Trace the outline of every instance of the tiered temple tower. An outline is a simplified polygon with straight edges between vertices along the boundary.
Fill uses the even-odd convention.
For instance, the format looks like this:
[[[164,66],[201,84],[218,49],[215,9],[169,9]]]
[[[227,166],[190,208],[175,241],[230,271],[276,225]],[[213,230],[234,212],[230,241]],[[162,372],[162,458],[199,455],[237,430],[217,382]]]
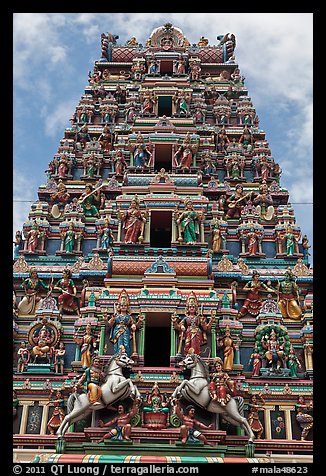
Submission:
[[[312,452],[313,314],[312,270],[309,263],[309,242],[297,223],[288,192],[281,184],[281,167],[274,158],[235,58],[236,38],[231,33],[218,37],[219,43],[213,46],[203,37],[193,46],[178,27],[167,24],[154,30],[144,46],[133,37],[124,45],[119,45],[117,35],[101,34],[101,54],[88,78],[88,82],[56,152],[48,165],[46,184],[39,187],[38,196],[17,239],[14,263],[14,459],[18,461],[75,461],[87,462],[90,455],[98,455],[97,462],[125,462],[152,456],[161,462],[186,461],[250,461],[251,456],[266,461],[310,461]],[[55,433],[68,410],[67,398],[87,390],[85,385],[75,386],[96,358],[109,368],[113,356],[124,351],[134,362],[131,370],[123,372],[137,388],[142,399],[131,421],[131,442],[112,437],[98,443],[108,430],[100,426],[99,420],[106,422],[117,414],[103,405],[71,424],[61,439]],[[212,376],[219,358],[233,385],[231,395],[237,399],[256,437],[252,447],[244,430],[194,402],[197,419],[211,428],[201,431],[211,446],[199,441],[182,444],[180,435],[182,420],[171,397],[177,386],[191,375],[178,364],[188,355],[198,355]],[[113,402],[132,406],[132,395],[126,395]],[[181,397],[179,404],[182,412],[190,402]],[[159,395],[157,409],[151,396]]]

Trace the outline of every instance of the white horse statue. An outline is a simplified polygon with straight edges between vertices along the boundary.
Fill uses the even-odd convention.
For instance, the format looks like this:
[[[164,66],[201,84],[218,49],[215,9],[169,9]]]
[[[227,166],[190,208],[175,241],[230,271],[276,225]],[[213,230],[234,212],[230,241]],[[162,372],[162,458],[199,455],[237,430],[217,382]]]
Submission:
[[[242,413],[243,407],[243,396],[231,397],[230,401],[224,406],[220,405],[217,401],[212,400],[208,387],[210,379],[208,365],[196,354],[190,353],[178,364],[187,369],[191,369],[191,374],[189,380],[185,379],[181,383],[175,390],[172,395],[172,400],[183,397],[187,400],[210,412],[221,414],[222,418],[236,426],[241,426],[245,431],[249,438],[249,442],[253,442],[254,438],[254,434],[246,418],[239,413],[238,404]]]
[[[93,411],[101,409],[113,404],[119,400],[123,400],[130,397],[134,400],[140,401],[141,397],[137,388],[130,379],[125,377],[122,372],[122,368],[131,368],[135,362],[123,351],[112,356],[105,367],[106,378],[104,383],[101,386],[102,393],[100,403],[95,406],[89,401],[88,396],[84,393],[79,395],[76,391],[69,396],[67,403],[67,410],[68,412],[57,431],[58,438],[63,437],[70,425],[83,418]]]

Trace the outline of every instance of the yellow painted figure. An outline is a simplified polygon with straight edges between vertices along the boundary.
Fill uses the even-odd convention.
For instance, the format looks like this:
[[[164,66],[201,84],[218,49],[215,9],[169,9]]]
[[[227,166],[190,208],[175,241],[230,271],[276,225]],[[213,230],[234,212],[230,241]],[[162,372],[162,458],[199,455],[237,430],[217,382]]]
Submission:
[[[295,281],[295,278],[291,269],[288,269],[285,274],[284,281],[278,282],[278,304],[282,314],[283,318],[295,320],[300,320],[302,315],[302,311],[299,304],[299,289]]]

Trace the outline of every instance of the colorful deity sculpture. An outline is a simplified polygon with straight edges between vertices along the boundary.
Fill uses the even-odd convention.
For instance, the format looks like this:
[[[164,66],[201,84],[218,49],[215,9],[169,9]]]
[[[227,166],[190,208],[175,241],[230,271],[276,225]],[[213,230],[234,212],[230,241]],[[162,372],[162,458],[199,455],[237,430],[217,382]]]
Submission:
[[[92,327],[89,322],[86,326],[85,333],[81,336],[75,333],[74,340],[80,347],[81,361],[82,367],[85,368],[90,367],[93,355],[93,351],[95,346],[96,341],[96,337],[92,333]]]
[[[290,268],[285,272],[283,281],[279,281],[277,286],[278,296],[278,304],[282,314],[283,318],[287,319],[296,320],[300,320],[302,315],[302,311],[300,307],[299,300],[299,293],[300,291],[298,286],[296,283],[296,279],[291,269]]]
[[[227,326],[225,330],[225,332],[223,336],[217,336],[217,346],[223,348],[223,366],[224,370],[229,371],[231,371],[233,367],[234,356],[235,350],[235,344],[234,340],[231,336],[231,333],[229,327]]]
[[[306,412],[311,412],[313,409],[313,403],[312,399],[307,405],[304,396],[300,395],[296,404],[296,409],[297,413],[296,416],[296,420],[299,424],[301,429],[301,440],[304,441],[306,440],[310,431],[313,427],[313,416]]]
[[[183,354],[186,355],[191,347],[196,355],[200,355],[201,351],[201,346],[207,343],[207,331],[209,331],[215,319],[215,315],[213,314],[208,323],[207,320],[203,315],[199,314],[198,303],[197,298],[194,292],[191,292],[188,297],[186,305],[185,316],[178,321],[175,313],[171,318],[174,329],[179,332],[179,343],[178,354],[181,354],[181,348],[183,340],[184,344]]]
[[[63,396],[60,390],[54,391],[56,390],[51,389],[50,394],[49,401],[47,405],[54,405],[54,410],[50,419],[47,425],[50,434],[53,436],[61,424],[65,416],[65,411],[64,409],[65,405]]]
[[[120,218],[123,223],[123,228],[125,232],[124,237],[124,242],[129,244],[142,243],[144,236],[143,237],[145,222],[146,224],[146,214],[140,208],[140,204],[139,200],[136,195],[131,201],[129,209],[124,212],[120,212]]]
[[[179,401],[176,402],[175,412],[179,419],[181,420],[182,424],[180,428],[180,436],[182,444],[191,443],[195,443],[201,441],[205,444],[210,445],[207,440],[206,436],[201,433],[196,427],[201,429],[208,430],[214,427],[212,424],[206,425],[201,422],[195,418],[195,407],[192,405],[188,405],[182,412]]]
[[[122,290],[119,296],[115,312],[109,320],[106,316],[105,321],[110,330],[109,337],[114,346],[114,351],[115,353],[119,352],[121,345],[124,346],[125,351],[130,358],[132,352],[134,356],[137,354],[136,343],[136,331],[141,325],[144,319],[142,314],[139,315],[137,323],[131,315],[130,302],[128,294],[125,290]],[[131,340],[133,346],[131,349]]]
[[[179,233],[178,242],[190,245],[196,244],[197,240],[197,235],[199,235],[199,224],[203,218],[203,214],[195,210],[192,200],[186,198],[185,203],[185,207],[184,211],[176,214],[176,222],[178,226],[178,231]]]
[[[262,433],[263,435],[264,428],[259,418],[259,410],[264,410],[264,408],[260,403],[259,405],[258,399],[256,395],[252,395],[248,404],[249,410],[248,418],[247,419],[250,426],[255,435],[255,438],[260,439],[261,439]],[[261,394],[258,394],[261,400],[263,405],[265,404],[265,401]]]
[[[29,277],[24,280],[20,287],[22,289],[24,289],[25,295],[19,303],[18,306],[18,314],[34,314],[35,312],[40,306],[42,302],[42,293],[50,291],[50,287],[44,283],[45,282],[38,277],[38,273],[35,267],[31,267],[29,273]]]
[[[101,362],[99,357],[95,356],[92,360],[90,366],[86,368],[84,372],[76,384],[79,386],[86,384],[87,390],[87,395],[91,404],[95,405],[100,405],[101,394],[101,382],[102,384],[106,376],[102,370]]]
[[[24,372],[26,366],[30,360],[30,351],[27,347],[26,341],[22,341],[17,353],[18,358],[17,365],[17,372]]]
[[[261,296],[261,292],[271,292],[275,293],[277,291],[260,280],[260,275],[258,271],[254,270],[252,276],[252,280],[245,284],[243,288],[244,291],[247,291],[247,295],[242,306],[239,311],[238,317],[244,317],[247,313],[255,317],[259,314],[262,304]]]
[[[71,271],[67,268],[62,271],[62,278],[58,280],[56,284],[53,288],[53,290],[58,290],[62,293],[58,296],[59,310],[62,315],[63,312],[68,313],[75,313],[78,315],[80,315],[78,304],[74,301],[77,294],[77,290],[74,282],[71,278]]]
[[[103,436],[97,443],[101,443],[106,439],[131,441],[131,432],[132,428],[131,423],[132,418],[137,415],[139,407],[138,401],[134,400],[132,407],[128,413],[124,404],[119,404],[117,409],[118,415],[112,419],[105,423],[101,420],[98,421],[100,428],[113,427],[110,431]]]
[[[222,358],[218,357],[214,359],[214,371],[211,376],[211,380],[209,384],[209,392],[212,399],[220,404],[220,405],[225,406],[231,400],[231,396],[235,396],[235,383],[231,379],[227,373],[223,369],[223,363]]]

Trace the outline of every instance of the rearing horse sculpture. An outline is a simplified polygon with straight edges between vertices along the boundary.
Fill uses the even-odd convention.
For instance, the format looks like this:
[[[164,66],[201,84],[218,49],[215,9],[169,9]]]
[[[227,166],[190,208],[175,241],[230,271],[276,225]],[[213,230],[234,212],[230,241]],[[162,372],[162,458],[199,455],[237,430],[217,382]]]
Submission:
[[[107,375],[105,382],[101,387],[102,394],[100,404],[95,406],[89,401],[88,397],[85,393],[78,395],[76,392],[70,395],[67,404],[67,410],[68,412],[57,431],[58,437],[63,437],[69,426],[83,418],[94,410],[98,410],[107,406],[113,404],[119,400],[123,400],[130,397],[134,400],[141,400],[140,394],[137,388],[130,379],[125,377],[122,372],[122,368],[131,368],[134,362],[125,352],[119,352],[111,357],[106,366],[105,371]]]
[[[187,369],[191,369],[191,375],[188,381],[186,378],[175,390],[172,395],[172,399],[176,399],[183,397],[187,400],[210,412],[221,414],[223,419],[234,425],[242,427],[249,437],[249,442],[253,442],[254,438],[254,434],[246,418],[239,413],[238,406],[243,407],[243,397],[231,397],[230,401],[224,406],[220,405],[217,401],[212,400],[208,390],[209,380],[209,372],[207,364],[196,354],[190,353],[178,364]]]

